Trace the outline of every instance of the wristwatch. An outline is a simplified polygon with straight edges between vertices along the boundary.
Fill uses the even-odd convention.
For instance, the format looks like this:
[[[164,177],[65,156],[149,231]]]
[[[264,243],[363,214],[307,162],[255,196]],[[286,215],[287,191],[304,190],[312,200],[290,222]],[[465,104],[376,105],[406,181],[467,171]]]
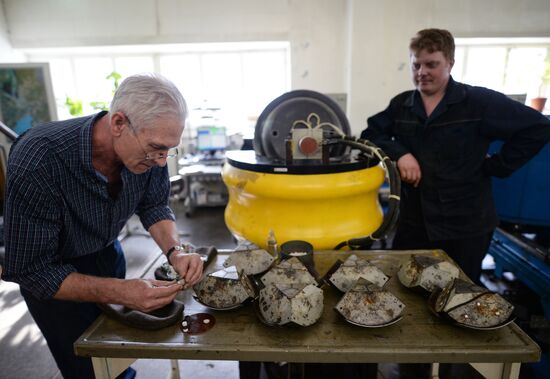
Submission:
[[[170,258],[171,254],[175,252],[186,251],[186,249],[181,245],[176,245],[172,247],[167,251],[166,256],[168,263],[171,264],[170,262]]]

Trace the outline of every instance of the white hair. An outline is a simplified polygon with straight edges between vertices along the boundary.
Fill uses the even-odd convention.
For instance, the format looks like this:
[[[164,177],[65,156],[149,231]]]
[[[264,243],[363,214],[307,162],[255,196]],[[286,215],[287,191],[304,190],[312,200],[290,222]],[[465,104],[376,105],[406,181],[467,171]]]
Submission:
[[[157,120],[164,119],[171,119],[179,121],[183,128],[188,112],[186,103],[181,93],[173,83],[160,75],[151,73],[149,74],[141,74],[130,76],[123,81],[115,92],[110,108],[110,113],[122,112],[131,120],[132,126],[137,130],[143,128],[154,127]]]

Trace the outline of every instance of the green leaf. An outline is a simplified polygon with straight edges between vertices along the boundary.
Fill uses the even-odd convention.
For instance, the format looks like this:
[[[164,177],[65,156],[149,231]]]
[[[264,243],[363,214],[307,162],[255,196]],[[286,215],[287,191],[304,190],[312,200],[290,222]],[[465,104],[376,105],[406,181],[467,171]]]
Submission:
[[[108,110],[109,105],[107,102],[99,101],[94,101],[89,103],[91,107],[95,110]]]
[[[66,96],[66,99],[65,104],[68,109],[69,113],[73,116],[79,116],[83,114],[82,100],[71,99],[70,97]]]
[[[113,84],[114,90],[113,88],[113,93],[115,92],[119,85],[119,82],[122,77],[121,76],[118,72],[114,71],[113,71],[105,78],[108,79],[113,79]]]

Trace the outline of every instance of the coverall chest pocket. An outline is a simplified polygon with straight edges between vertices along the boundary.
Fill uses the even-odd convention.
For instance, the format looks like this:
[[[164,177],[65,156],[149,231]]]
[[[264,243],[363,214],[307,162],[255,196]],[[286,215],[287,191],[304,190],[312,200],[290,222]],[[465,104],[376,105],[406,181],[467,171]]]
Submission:
[[[437,156],[444,161],[457,161],[467,159],[472,153],[478,137],[477,128],[475,124],[463,122],[449,125],[433,126],[437,128],[435,132],[437,136],[435,146],[437,146],[438,152]]]
[[[393,129],[394,135],[398,138],[404,139],[411,138],[417,135],[419,130],[419,125],[417,122],[413,121],[396,120]]]

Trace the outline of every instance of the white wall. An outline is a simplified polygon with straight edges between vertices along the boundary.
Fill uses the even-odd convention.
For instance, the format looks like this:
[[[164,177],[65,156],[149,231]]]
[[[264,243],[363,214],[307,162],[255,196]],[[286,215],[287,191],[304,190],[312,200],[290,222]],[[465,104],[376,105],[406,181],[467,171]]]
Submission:
[[[329,93],[348,92],[348,116],[355,134],[364,128],[366,118],[385,107],[392,96],[411,87],[408,71],[408,41],[417,30],[428,27],[448,28],[457,37],[550,37],[550,1],[546,0],[337,0],[77,0],[3,0],[8,28],[0,28],[0,56],[4,57],[6,38],[14,48],[162,43],[257,41],[289,40],[291,45],[292,73],[292,89],[305,88]]]
[[[351,54],[347,89],[349,93],[348,116],[356,134],[366,126],[366,118],[385,108],[392,97],[402,91],[412,88],[408,64],[408,45],[411,37],[420,29],[432,27],[449,29],[455,37],[550,37],[550,0],[415,0],[391,0],[387,1],[367,0],[350,0],[350,34]]]
[[[25,58],[23,54],[15,51],[13,49],[10,41],[10,37],[8,29],[4,12],[4,8],[0,6],[0,63],[17,62],[24,62]]]
[[[313,89],[326,92],[344,92],[344,63],[341,58],[345,54],[346,0],[300,0],[296,1],[282,0],[160,0],[156,1],[144,0],[81,0],[72,2],[60,0],[4,0],[12,32],[11,41],[16,48],[67,46],[82,46],[157,43],[174,43],[289,40],[291,44],[292,70],[292,87]]]
[[[347,0],[341,0],[174,0],[117,0],[82,0],[76,1],[54,0],[4,0],[13,46],[18,48],[131,44],[254,41],[290,40],[291,52],[291,87],[295,89],[305,88],[325,92],[346,92],[346,42]]]
[[[335,93],[346,92],[347,40],[347,24],[348,2],[344,0],[298,0],[289,2],[290,6],[288,38],[291,44],[291,53],[292,69],[291,76],[293,89],[310,89],[326,93]]]

